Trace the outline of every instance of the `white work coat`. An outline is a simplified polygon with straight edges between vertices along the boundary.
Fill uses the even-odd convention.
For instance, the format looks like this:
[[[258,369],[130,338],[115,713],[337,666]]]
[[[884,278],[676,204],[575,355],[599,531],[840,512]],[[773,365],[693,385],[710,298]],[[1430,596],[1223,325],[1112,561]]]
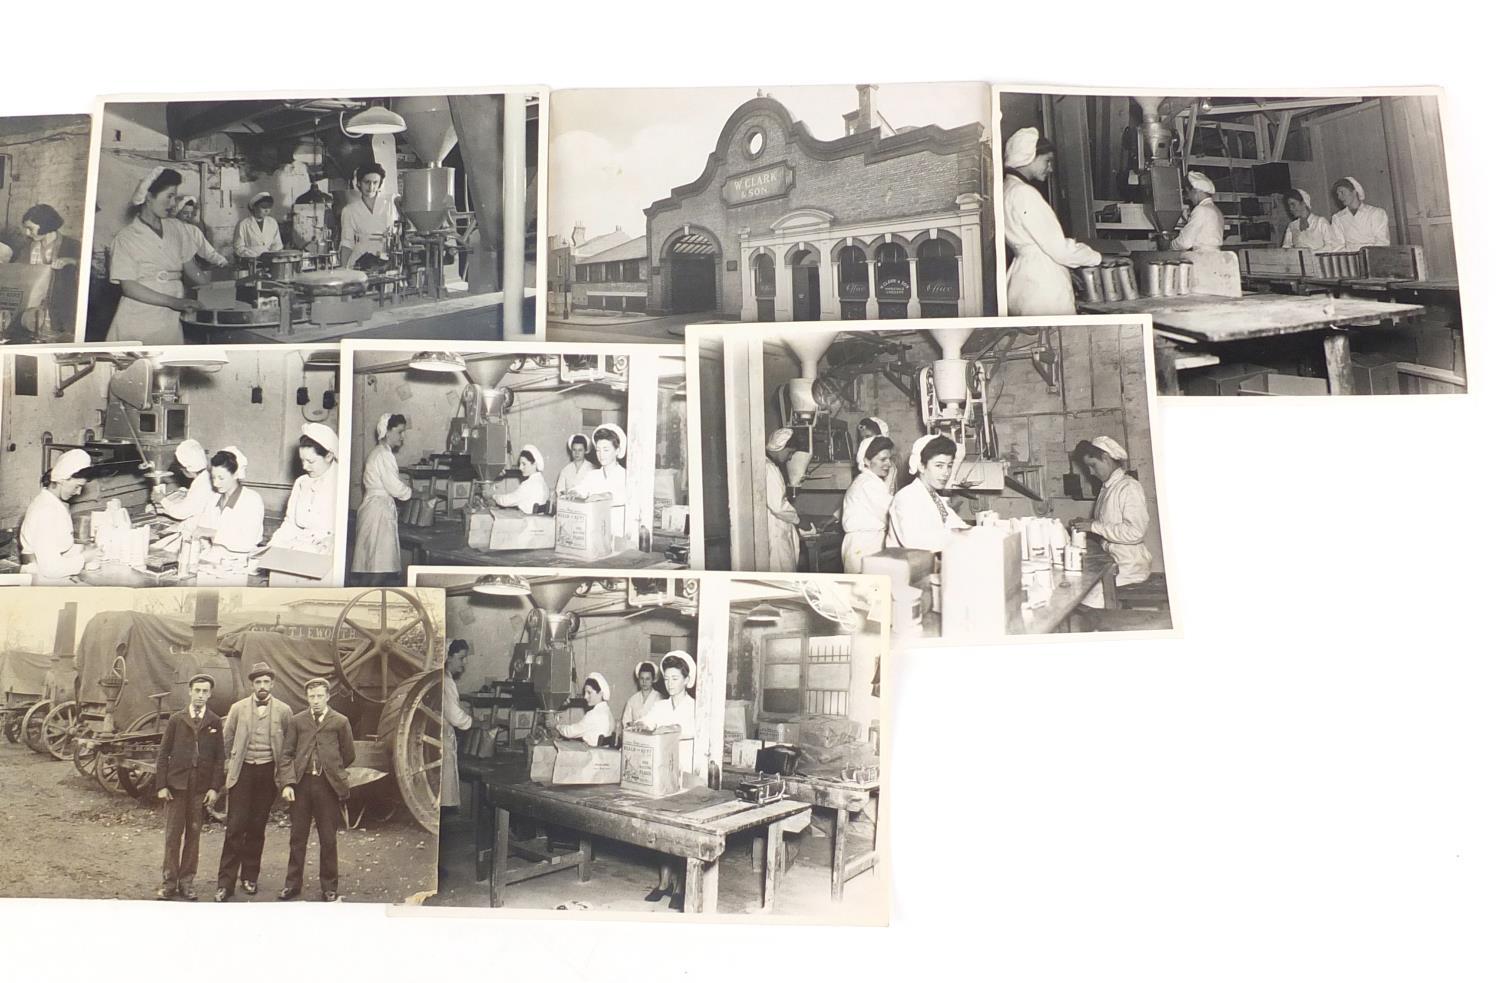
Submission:
[[[217,494],[213,490],[209,471],[205,469],[194,476],[187,488],[177,490],[157,504],[158,511],[174,520],[196,522],[213,505]]]
[[[269,546],[332,556],[337,515],[337,495],[339,484],[339,468],[334,463],[321,475],[315,478],[307,474],[300,475],[295,481],[287,503],[284,520],[270,538]],[[330,568],[329,574],[317,579],[276,571],[270,573],[270,586],[337,586],[341,581],[340,571]]]
[[[893,498],[885,481],[870,471],[863,471],[856,477],[844,496],[841,523],[845,532],[841,548],[844,573],[861,573],[864,558],[884,548],[890,510]]]
[[[1138,480],[1130,476],[1122,469],[1117,469],[1104,484],[1094,505],[1089,531],[1102,539],[1104,547],[1116,561],[1118,568],[1116,583],[1122,586],[1146,581],[1151,572],[1152,555],[1146,544],[1146,537],[1151,521],[1144,488]]]
[[[517,488],[509,492],[497,493],[492,497],[496,505],[508,508],[515,508],[526,514],[532,514],[535,506],[544,505],[550,500],[550,491],[543,475],[538,471],[523,480]]]
[[[589,461],[585,460],[580,462],[569,461],[561,470],[557,484],[557,491],[560,496],[576,490],[588,473],[596,470]]]
[[[1340,251],[1344,248],[1343,241],[1328,219],[1310,213],[1307,218],[1308,227],[1302,230],[1300,221],[1295,220],[1287,227],[1283,241],[1283,248],[1305,248],[1320,252],[1331,252]]]
[[[696,717],[696,706],[694,698],[685,691],[675,698],[663,697],[650,707],[642,722],[653,729],[676,725],[680,728],[679,755],[679,771],[684,772],[693,772],[693,758],[695,747]]]
[[[163,219],[160,236],[138,216],[115,235],[110,248],[109,275],[112,283],[137,282],[152,290],[176,298],[184,298],[183,268],[195,255],[219,266],[227,262],[207,241],[197,228],[174,219]],[[184,341],[179,313],[171,308],[147,304],[122,296],[106,337],[106,341],[139,341],[148,345],[182,345]]]
[[[468,730],[473,724],[471,715],[465,711],[461,703],[455,680],[446,670],[442,675],[442,706],[444,722],[441,755],[440,780],[440,807],[458,806],[461,802],[457,766],[457,736],[455,730]]]
[[[1387,246],[1391,244],[1388,213],[1380,207],[1364,202],[1355,213],[1346,208],[1335,213],[1332,218],[1332,226],[1342,243],[1342,249],[1353,251],[1368,246]]]
[[[30,554],[34,559],[22,566],[22,571],[35,574],[39,580],[60,582],[81,572],[84,564],[83,547],[75,542],[71,516],[68,505],[47,489],[41,489],[28,504],[19,532],[20,546],[23,553]]]
[[[582,720],[575,724],[560,724],[557,729],[559,734],[564,738],[581,740],[591,746],[598,746],[601,740],[612,735],[614,731],[614,719],[608,703],[602,700],[587,710]]]
[[[967,528],[967,524],[956,513],[951,506],[929,490],[920,478],[915,478],[893,497],[885,546],[941,552],[945,548],[949,529]]]
[[[401,562],[396,501],[407,501],[411,496],[413,489],[402,481],[394,454],[385,443],[377,443],[366,459],[362,477],[364,496],[358,508],[351,571],[361,573],[387,573],[401,571]]]
[[[770,550],[769,570],[775,572],[797,572],[800,544],[800,535],[797,524],[785,520],[778,514],[794,509],[787,496],[787,487],[779,465],[774,461],[766,460],[766,490],[768,510],[768,534]]]
[[[253,259],[268,251],[279,251],[284,249],[279,224],[269,216],[262,222],[250,215],[238,222],[233,239],[233,250],[240,258]]]
[[[1014,174],[1006,174],[1003,185],[1004,238],[1015,255],[1006,272],[1006,304],[1009,315],[1070,315],[1076,313],[1075,298],[1069,269],[1097,265],[1101,262],[1101,255],[1089,246],[1066,237],[1050,205],[1034,186]]]
[[[386,235],[397,223],[398,218],[393,198],[377,196],[374,208],[367,206],[362,197],[357,196],[340,211],[340,250],[347,248],[350,252],[347,266],[352,267],[365,253],[383,257],[387,255]]]
[[[654,688],[643,694],[638,691],[632,694],[628,700],[621,718],[621,726],[628,726],[634,722],[644,720],[652,707],[663,698]]]
[[[611,535],[617,538],[625,535],[625,505],[628,495],[627,469],[617,463],[608,467],[594,468],[582,476],[573,492],[586,498],[596,495],[607,495],[612,500],[611,515]]]
[[[249,553],[257,547],[264,536],[264,506],[260,494],[241,484],[231,493],[219,496],[204,514],[202,524],[213,529],[212,543],[232,553]]]
[[[1171,243],[1171,248],[1178,250],[1217,251],[1222,247],[1224,219],[1223,215],[1212,198],[1205,198],[1192,208],[1187,221],[1180,232]]]

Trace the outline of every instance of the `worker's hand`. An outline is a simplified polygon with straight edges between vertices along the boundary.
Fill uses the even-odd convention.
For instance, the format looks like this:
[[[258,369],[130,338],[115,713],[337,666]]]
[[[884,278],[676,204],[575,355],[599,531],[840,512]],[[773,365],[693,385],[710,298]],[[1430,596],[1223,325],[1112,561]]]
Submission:
[[[285,802],[290,803],[294,802],[295,798],[294,788],[290,785],[283,788],[282,797]]]
[[[169,801],[173,798],[169,788],[163,787],[157,793],[158,800]]]
[[[204,794],[203,802],[205,806],[212,807],[217,800],[219,794],[214,790],[210,789]]]
[[[197,300],[184,298],[177,301],[171,307],[180,313],[189,314],[194,313],[200,309],[202,305]]]
[[[70,259],[56,259],[50,264],[50,268],[55,271],[59,271],[67,268],[71,266],[77,266],[77,261]]]

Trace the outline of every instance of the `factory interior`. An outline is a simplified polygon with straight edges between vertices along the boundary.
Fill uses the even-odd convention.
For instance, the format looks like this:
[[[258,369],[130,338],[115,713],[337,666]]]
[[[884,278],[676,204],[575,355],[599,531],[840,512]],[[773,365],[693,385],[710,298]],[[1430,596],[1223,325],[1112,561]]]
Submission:
[[[586,349],[507,349],[446,353],[359,347],[352,352],[354,399],[350,497],[351,546],[348,569],[356,581],[405,583],[404,569],[418,565],[599,565],[636,568],[687,566],[689,544],[687,408],[685,358],[653,346],[592,346]],[[389,505],[364,504],[368,494],[384,494],[371,479],[370,456],[380,445],[379,425],[385,414],[399,414],[406,422],[402,447],[393,449],[400,477],[392,519],[400,553],[378,558],[360,547],[360,514],[366,512],[365,543],[380,535],[369,513]],[[568,486],[604,464],[593,437],[610,426],[624,431],[611,472],[618,480],[611,492],[577,499]],[[589,446],[575,451],[572,445],[581,433]]]
[[[417,582],[447,587],[449,639],[465,639],[471,646],[456,688],[473,721],[457,738],[461,802],[443,818],[438,904],[626,912],[748,912],[854,920],[883,910],[888,875],[878,866],[877,815],[883,706],[879,687],[888,589],[877,579],[710,574],[668,579],[613,579],[610,571],[505,570],[423,572]],[[673,651],[692,657],[693,740],[664,735],[670,775],[648,766],[651,738],[624,725],[656,677],[653,701],[667,702]],[[679,896],[646,900],[659,881],[663,854],[639,841],[682,850],[672,831],[709,837],[704,876],[677,882]],[[601,679],[616,733],[591,748],[558,734],[557,727],[578,721],[589,706],[590,679],[596,697]],[[508,809],[508,855],[495,866],[496,820],[491,806]],[[780,856],[768,887],[763,855]],[[782,835],[779,849],[766,838],[768,818]],[[788,754],[796,767],[770,763]],[[580,851],[590,859],[577,873]]]
[[[1439,100],[1434,95],[1318,96],[1084,95],[1001,92],[1002,139],[1032,126],[1055,147],[1055,167],[1047,178],[1021,175],[1043,194],[1066,237],[1098,253],[1097,261],[1059,245],[1053,258],[1071,269],[1077,313],[1151,313],[1158,336],[1158,391],[1172,395],[1323,395],[1463,392],[1467,386],[1454,234]],[[1171,243],[1174,230],[1196,211],[1194,174],[1210,192],[1223,242],[1212,248]],[[1072,314],[1011,297],[1012,314]]]
[[[140,181],[158,167],[173,168],[182,176],[176,217],[196,227],[228,265],[190,259],[186,287],[201,307],[180,318],[185,343],[320,342],[342,338],[459,338],[493,340],[533,333],[536,271],[536,178],[538,170],[540,106],[536,93],[151,103],[111,102],[103,108],[87,340],[129,340],[129,331],[110,331],[122,294],[110,271],[112,243],[132,222],[132,198]],[[367,214],[380,215],[369,255],[345,255],[345,209],[361,206],[360,169],[374,164],[384,173]],[[246,240],[241,229],[260,195],[270,195],[260,234]]]
[[[702,498],[706,521],[706,566],[712,568],[888,574],[893,581],[893,638],[974,642],[1006,635],[1086,631],[1165,630],[1172,626],[1163,553],[1142,319],[1117,324],[1098,317],[1087,322],[985,327],[983,321],[917,330],[866,325],[834,331],[813,328],[752,334],[701,328],[693,330],[704,420]],[[1116,563],[1115,545],[1092,529],[1069,533],[1099,511],[1101,480],[1086,468],[1079,450],[1102,436],[1116,442],[1122,481],[1138,484],[1143,502],[1125,570]],[[908,466],[916,441],[930,434],[949,437],[957,453],[947,483],[932,489],[956,522],[918,544],[896,538],[904,488],[920,480]],[[864,475],[856,461],[871,420],[893,446],[873,540],[854,570],[848,549],[855,535],[850,508]],[[779,555],[772,542],[788,529],[788,507],[800,528],[792,552]],[[779,431],[786,440],[778,455],[769,445]]]
[[[31,573],[35,583],[147,586],[221,585],[339,586],[335,518],[342,456],[336,447],[341,415],[338,350],[295,346],[255,346],[224,350],[204,347],[125,351],[100,348],[4,355],[0,416],[0,571]],[[235,459],[233,491],[214,484],[219,451]],[[29,535],[51,543],[50,558],[26,542]],[[244,522],[219,519],[221,497],[234,499],[226,509]],[[306,449],[310,433],[326,448],[315,455]],[[63,467],[79,487],[69,496]]]

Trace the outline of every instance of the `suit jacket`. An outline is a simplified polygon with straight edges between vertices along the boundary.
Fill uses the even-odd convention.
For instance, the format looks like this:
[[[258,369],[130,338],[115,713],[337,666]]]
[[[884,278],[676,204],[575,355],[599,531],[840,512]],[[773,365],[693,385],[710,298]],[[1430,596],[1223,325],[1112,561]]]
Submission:
[[[212,789],[218,793],[223,791],[225,752],[222,720],[205,707],[203,720],[195,728],[188,709],[177,710],[168,720],[156,761],[155,787],[181,791],[203,792]]]
[[[235,785],[244,763],[254,722],[254,699],[253,695],[236,702],[231,708],[224,722],[224,740],[228,756],[225,789],[230,789]],[[293,715],[289,705],[272,696],[270,700],[270,736],[272,761],[277,767],[277,784],[280,788],[288,783],[280,773],[283,764],[282,754]]]
[[[278,785],[300,783],[311,771],[311,763],[315,754],[321,771],[342,799],[347,798],[349,789],[346,769],[355,761],[355,748],[350,721],[342,714],[330,708],[325,713],[321,726],[314,720],[310,710],[303,710],[293,716],[283,751],[283,764],[278,770]]]

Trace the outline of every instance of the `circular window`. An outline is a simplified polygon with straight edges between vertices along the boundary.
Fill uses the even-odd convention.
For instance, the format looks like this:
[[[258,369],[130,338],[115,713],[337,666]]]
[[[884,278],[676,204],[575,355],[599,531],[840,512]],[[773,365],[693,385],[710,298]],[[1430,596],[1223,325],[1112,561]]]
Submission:
[[[756,128],[749,131],[746,138],[745,147],[748,154],[751,158],[757,157],[765,150],[766,136],[762,129]]]

